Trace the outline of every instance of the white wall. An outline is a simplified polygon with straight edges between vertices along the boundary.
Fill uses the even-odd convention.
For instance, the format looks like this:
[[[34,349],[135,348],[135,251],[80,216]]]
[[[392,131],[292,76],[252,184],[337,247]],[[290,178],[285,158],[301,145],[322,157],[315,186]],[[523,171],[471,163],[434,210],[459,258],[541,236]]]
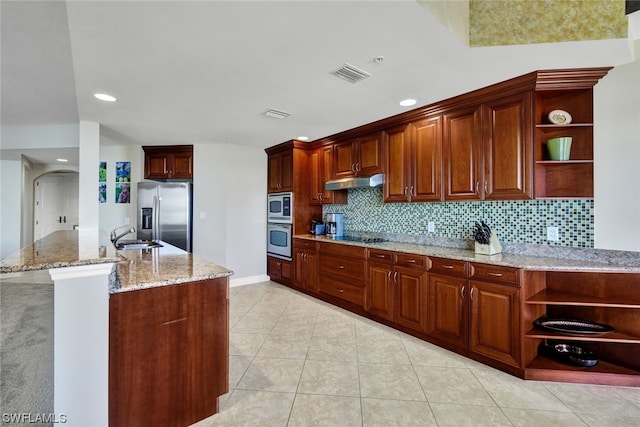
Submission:
[[[266,280],[266,192],[267,158],[263,149],[225,144],[195,144],[194,149],[194,254],[200,257],[233,270],[235,274],[231,279],[232,284],[248,283],[254,281]]]
[[[595,248],[640,251],[640,40],[635,40],[635,62],[615,67],[594,87],[594,188]]]
[[[107,162],[107,203],[99,203],[99,228],[105,232],[109,232],[113,229],[127,224],[127,218],[132,226],[137,227],[136,207],[137,195],[137,183],[141,180],[143,164],[142,150],[140,146],[101,146],[99,152],[99,162]],[[115,162],[127,161],[131,162],[131,191],[130,203],[126,204],[119,203],[115,203]],[[94,187],[93,196],[94,201],[98,199],[98,165],[96,162],[93,175],[95,178],[93,181]]]
[[[19,250],[21,246],[20,214],[21,200],[21,172],[22,166],[21,161],[0,160],[0,180],[2,183],[2,190],[0,196],[0,258],[3,258]]]
[[[99,228],[99,212],[97,192],[97,183],[100,140],[100,125],[94,122],[80,121],[79,132],[79,224],[80,230],[88,230],[97,231]]]

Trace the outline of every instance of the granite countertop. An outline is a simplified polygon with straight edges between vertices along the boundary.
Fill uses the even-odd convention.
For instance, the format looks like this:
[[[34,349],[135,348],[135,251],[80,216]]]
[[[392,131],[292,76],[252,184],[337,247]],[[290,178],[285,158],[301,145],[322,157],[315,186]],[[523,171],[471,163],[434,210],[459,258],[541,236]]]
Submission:
[[[612,262],[595,262],[591,259],[569,259],[565,258],[514,253],[503,253],[492,255],[476,254],[473,250],[411,243],[389,241],[381,242],[367,242],[336,240],[326,236],[316,236],[307,234],[293,236],[297,238],[379,249],[383,250],[421,255],[496,265],[532,270],[577,271],[591,271],[640,273],[640,264],[631,265],[619,264]]]
[[[230,276],[233,272],[225,268],[202,259],[162,241],[163,247],[146,250],[136,250],[122,251],[116,250],[106,234],[101,232],[65,231],[56,231],[0,261],[0,273],[12,273],[25,271],[108,263],[115,263],[115,274],[110,281],[109,293],[113,293]]]

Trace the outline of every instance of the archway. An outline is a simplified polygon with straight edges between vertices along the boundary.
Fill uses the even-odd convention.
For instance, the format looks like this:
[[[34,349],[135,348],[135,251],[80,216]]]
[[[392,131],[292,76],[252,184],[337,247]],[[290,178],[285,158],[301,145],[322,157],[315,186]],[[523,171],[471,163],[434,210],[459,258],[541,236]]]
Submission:
[[[55,171],[46,173],[35,178],[33,183],[34,187],[33,193],[34,197],[33,206],[33,242],[55,231],[62,230],[72,230],[78,226],[79,178],[78,172],[72,171]]]

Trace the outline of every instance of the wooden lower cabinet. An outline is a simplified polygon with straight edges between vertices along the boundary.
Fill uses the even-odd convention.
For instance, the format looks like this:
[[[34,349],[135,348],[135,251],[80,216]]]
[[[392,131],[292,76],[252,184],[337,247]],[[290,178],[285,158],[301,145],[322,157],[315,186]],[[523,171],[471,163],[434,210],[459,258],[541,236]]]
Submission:
[[[366,309],[370,313],[383,319],[391,321],[401,326],[422,332],[426,331],[427,315],[427,282],[426,257],[415,255],[399,254],[383,251],[369,250],[367,268],[368,275]],[[415,265],[415,268],[403,266],[408,264]]]
[[[267,259],[267,273],[273,281],[283,284],[291,284],[293,277],[293,269],[292,262],[287,260],[282,259],[268,256]]]
[[[520,297],[520,290],[515,287],[472,280],[469,283],[470,317],[469,349],[473,352],[516,367],[520,366]]]
[[[365,280],[366,276],[365,263],[365,248],[331,243],[323,242],[319,244],[318,253],[319,287],[319,292],[341,300],[350,304],[363,308],[365,303]]]
[[[464,294],[468,292],[466,278],[434,273],[430,273],[428,284],[428,313],[427,332],[429,336],[450,347],[466,350],[468,343],[468,304]]]
[[[208,417],[218,412],[218,397],[228,392],[229,372],[229,301],[228,277],[118,293],[110,295],[109,309],[109,426],[140,426],[145,425],[186,426]]]
[[[304,289],[314,293],[318,293],[318,255],[315,250],[294,248],[295,273],[293,282],[294,286]]]

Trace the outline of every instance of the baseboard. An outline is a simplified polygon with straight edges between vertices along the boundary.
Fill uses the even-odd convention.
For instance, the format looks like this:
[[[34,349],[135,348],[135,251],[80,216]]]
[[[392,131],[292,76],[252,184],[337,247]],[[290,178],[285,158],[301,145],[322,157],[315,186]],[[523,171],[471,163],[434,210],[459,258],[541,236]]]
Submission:
[[[240,278],[234,279],[230,279],[230,287],[234,287],[247,285],[257,283],[266,282],[270,280],[270,276],[266,275],[261,275],[251,276]]]

